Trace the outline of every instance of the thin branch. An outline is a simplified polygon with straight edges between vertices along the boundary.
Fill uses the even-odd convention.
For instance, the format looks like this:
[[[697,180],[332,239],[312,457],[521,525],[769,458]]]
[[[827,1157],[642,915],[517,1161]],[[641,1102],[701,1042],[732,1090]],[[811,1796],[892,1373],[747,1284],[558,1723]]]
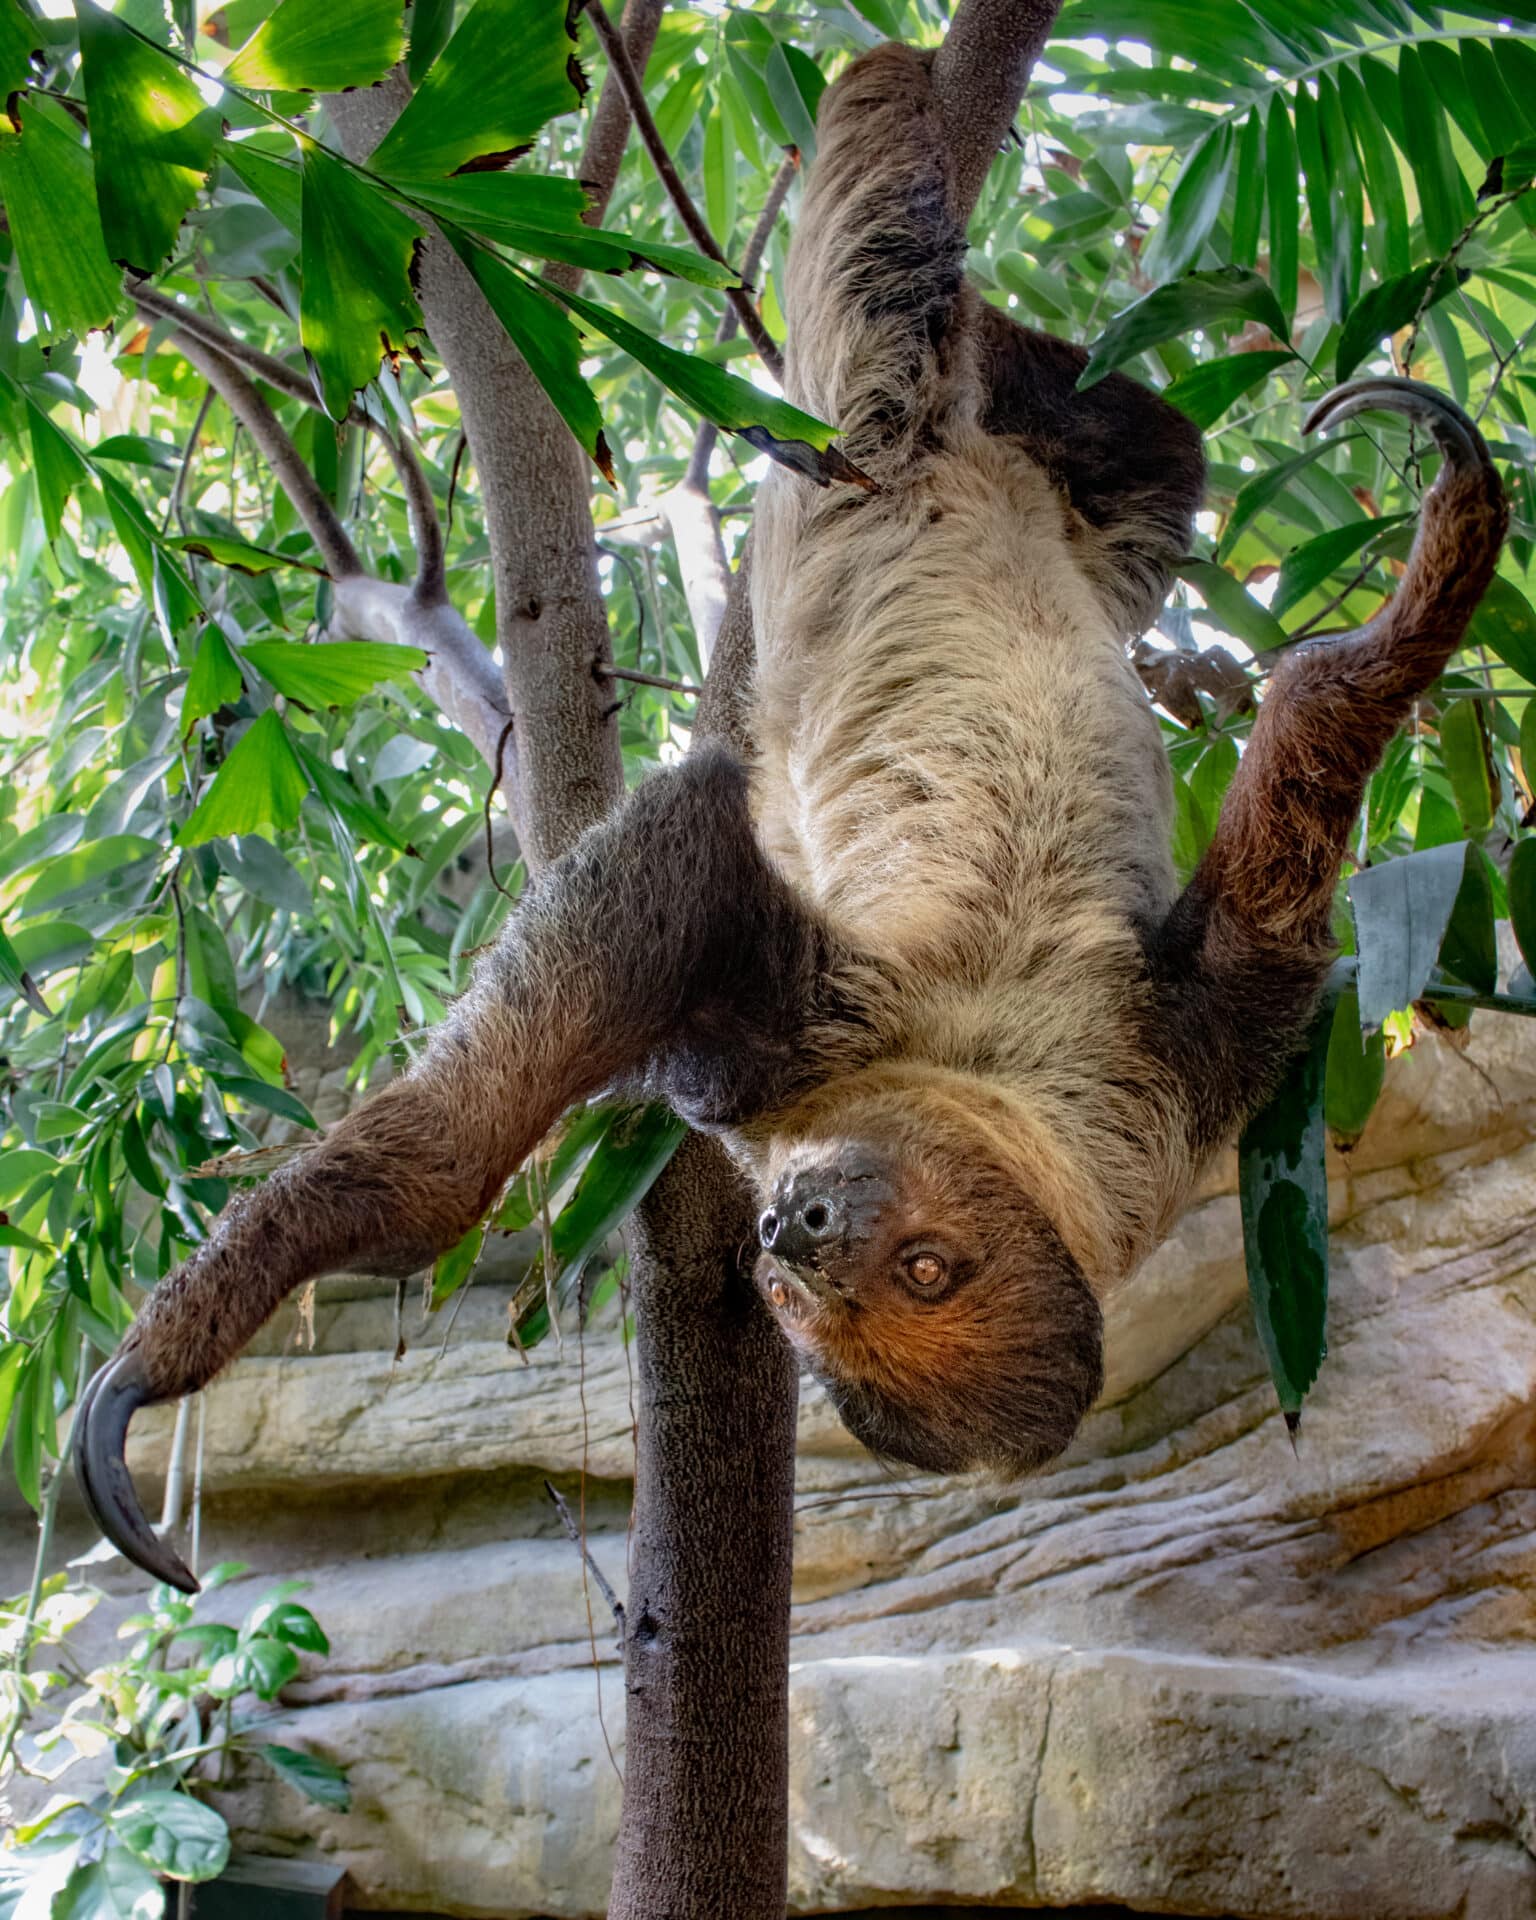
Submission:
[[[643,84],[601,0],[587,0],[585,8],[627,100],[633,121],[675,208],[698,249],[719,264],[736,271],[712,235],[681,178],[661,136],[644,95]],[[782,356],[744,286],[725,290],[755,348],[776,379],[783,380]]]
[[[298,400],[317,411],[323,411],[321,400],[306,377],[278,358],[245,343],[210,318],[145,285],[132,290],[134,302],[150,321],[172,320],[180,334],[197,338],[226,358],[247,369],[283,396]]]
[[[750,284],[755,282],[773,230],[801,163],[798,150],[791,148],[778,169],[747,244],[741,266],[742,278]],[[702,421],[697,431],[683,485],[707,489],[709,462],[718,439],[719,429],[711,421]],[[740,324],[739,312],[733,304],[728,306],[720,321],[715,338],[717,345],[724,345],[733,338]]]
[[[595,670],[601,678],[617,680],[670,691],[684,695],[696,697],[702,694],[703,688],[694,684],[638,671],[603,665]]]
[[[182,509],[182,504],[191,468],[216,391],[211,383],[206,386],[185,445],[162,523],[162,534],[168,529],[173,517],[184,534],[186,530]]]
[[[186,359],[216,388],[238,422],[244,427],[297,510],[333,578],[340,580],[363,573],[362,563],[338,515],[273,412],[241,368],[183,321],[177,310],[176,343]]]
[[[380,421],[369,414],[367,424],[386,447],[394,463],[407,504],[416,552],[415,596],[424,605],[447,605],[448,599],[442,526],[426,475],[405,432],[391,434]]]
[[[625,1620],[624,1608],[612,1586],[591,1554],[581,1531],[577,1526],[564,1499],[552,1482],[546,1479],[544,1483],[546,1493],[555,1507],[568,1536],[576,1547],[612,1613],[617,1628],[622,1640]]]

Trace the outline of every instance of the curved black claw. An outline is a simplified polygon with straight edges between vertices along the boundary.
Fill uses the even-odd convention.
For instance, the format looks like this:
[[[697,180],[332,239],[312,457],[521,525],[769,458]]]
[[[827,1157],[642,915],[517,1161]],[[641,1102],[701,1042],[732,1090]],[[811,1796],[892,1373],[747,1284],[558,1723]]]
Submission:
[[[1468,415],[1444,393],[1424,383],[1399,376],[1373,375],[1348,382],[1333,389],[1313,407],[1303,424],[1304,434],[1335,425],[1366,410],[1395,411],[1428,428],[1449,465],[1463,469],[1492,467],[1491,456],[1480,432]]]
[[[154,1577],[188,1594],[199,1591],[199,1583],[172,1548],[154,1532],[143,1512],[125,1462],[126,1433],[133,1414],[154,1398],[148,1390],[138,1355],[132,1348],[115,1356],[92,1380],[77,1410],[72,1443],[74,1473],[88,1509],[103,1535],[126,1557]]]

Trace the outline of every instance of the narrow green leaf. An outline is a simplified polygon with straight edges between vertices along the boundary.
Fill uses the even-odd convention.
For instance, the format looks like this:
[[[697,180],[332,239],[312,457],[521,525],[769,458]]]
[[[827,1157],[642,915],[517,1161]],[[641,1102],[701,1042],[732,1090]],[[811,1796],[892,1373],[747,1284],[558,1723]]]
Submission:
[[[1482,993],[1492,993],[1497,986],[1498,966],[1494,904],[1488,859],[1480,847],[1470,847],[1461,881],[1439,952],[1439,966],[1454,978]],[[1434,998],[1432,984],[1427,997]]]
[[[1461,43],[1461,59],[1467,73],[1468,85],[1494,153],[1505,153],[1525,139],[1532,129],[1532,122],[1516,103],[1492,48],[1483,39],[1469,38]]]
[[[1430,847],[1356,872],[1348,881],[1348,895],[1355,920],[1360,1016],[1364,1028],[1379,1026],[1389,1013],[1408,1007],[1421,996],[1441,948],[1467,865],[1467,844],[1462,840]]]
[[[1302,1052],[1295,1059],[1270,1103],[1250,1121],[1239,1142],[1240,1199],[1250,1296],[1256,1325],[1280,1403],[1292,1428],[1325,1357],[1329,1261],[1324,1080],[1334,1007],[1325,1001]]]
[[[581,370],[583,351],[579,332],[554,301],[487,248],[456,227],[445,228],[448,237],[551,402],[583,448],[610,484],[617,484],[597,402]]]
[[[122,299],[122,276],[108,258],[97,209],[91,159],[74,129],[56,117],[58,110],[29,96],[13,99],[0,119],[0,193],[17,259],[44,345],[71,333],[79,337],[109,326]]]
[[[1164,388],[1163,398],[1183,412],[1201,428],[1209,428],[1240,397],[1262,383],[1277,368],[1297,358],[1289,349],[1243,352],[1198,363]]]
[[[278,713],[270,709],[261,715],[235,744],[193,812],[176,837],[178,847],[196,846],[214,838],[251,833],[263,828],[282,830],[294,826],[308,783]]]
[[[731,131],[729,108],[718,92],[705,125],[704,153],[705,211],[710,231],[718,240],[722,251],[729,252],[736,215],[737,150]]]
[[[551,1230],[551,1248],[558,1274],[567,1282],[566,1292],[578,1285],[583,1268],[605,1241],[639,1204],[674,1154],[686,1132],[686,1126],[664,1107],[647,1105],[618,1113],[583,1169],[571,1199],[554,1221]]]
[[[430,68],[445,46],[452,31],[454,0],[414,0],[411,16],[410,46],[407,65],[407,74],[413,91],[418,89]]]
[[[1506,876],[1506,884],[1512,927],[1527,970],[1536,975],[1536,839],[1524,838],[1515,847]]]
[[[763,76],[769,95],[793,145],[797,147],[808,164],[816,154],[815,115],[820,89],[808,81],[804,68],[813,64],[797,49],[777,41],[764,61]]]
[[[1233,198],[1233,216],[1230,256],[1233,264],[1250,269],[1256,266],[1265,200],[1264,182],[1265,176],[1263,127],[1258,108],[1254,107],[1244,118],[1238,136],[1237,167]]]
[[[820,484],[864,478],[832,444],[838,430],[783,401],[774,399],[717,366],[662,344],[617,313],[550,285],[549,290],[580,319],[624,349],[671,392],[715,424],[742,437],[774,459]]]
[[[87,900],[93,904],[116,882],[128,887],[154,870],[163,855],[163,849],[153,841],[138,835],[120,834],[93,841],[47,861],[22,902],[21,912],[28,917],[50,907],[58,912]]]
[[[342,1812],[350,1810],[351,1796],[345,1770],[312,1754],[276,1744],[264,1744],[260,1752],[279,1777],[314,1803]]]
[[[1536,611],[1522,592],[1500,574],[1491,582],[1470,624],[1465,644],[1474,647],[1486,647],[1530,685],[1536,686]]]
[[[243,652],[248,663],[282,694],[310,708],[349,706],[384,680],[404,681],[427,664],[427,653],[410,646],[372,642],[328,642],[306,643],[277,640],[248,643]]]
[[[415,850],[378,811],[362,798],[348,776],[300,742],[297,749],[301,765],[324,805],[356,836],[398,853],[414,854]]]
[[[226,1097],[259,1107],[293,1123],[314,1130],[317,1124],[309,1110],[301,1100],[284,1088],[257,1078],[228,1077],[222,1080],[221,1087]]]
[[[183,734],[197,721],[238,700],[243,686],[242,676],[223,633],[211,620],[204,630],[183,695],[180,720]]]
[[[223,76],[241,87],[334,92],[374,84],[395,64],[403,50],[402,13],[398,0],[348,0],[344,7],[332,0],[284,0],[229,61]]]
[[[1197,328],[1237,319],[1256,319],[1282,339],[1289,337],[1285,318],[1268,283],[1256,274],[1233,266],[1189,274],[1156,290],[1118,314],[1091,347],[1089,360],[1077,383],[1079,390],[1093,386],[1108,373],[1147,348]]]
[[[302,169],[302,247],[301,338],[328,413],[335,419],[345,418],[355,393],[377,377],[382,356],[406,350],[408,334],[422,327],[421,314],[410,285],[410,269],[422,228],[318,145],[304,149]]]
[[[1200,593],[1214,622],[1259,653],[1285,646],[1287,636],[1277,620],[1261,603],[1254,599],[1234,576],[1218,565],[1204,560],[1189,559],[1179,563],[1176,572]]]
[[[1296,476],[1330,450],[1330,442],[1317,442],[1297,454],[1257,473],[1239,489],[1218,547],[1217,557],[1224,560],[1231,552],[1241,534],[1271,502],[1284,492]]]
[[[1375,228],[1385,234],[1385,267],[1390,276],[1405,274],[1411,265],[1410,228],[1399,163],[1386,130],[1368,98],[1359,74],[1347,63],[1337,71],[1341,107],[1360,154]]]
[[[324,569],[294,556],[269,550],[235,539],[200,534],[169,537],[164,544],[177,551],[187,552],[254,577],[281,568],[294,567],[324,576]]]
[[[1331,319],[1340,320],[1347,304],[1344,278],[1335,225],[1329,168],[1325,153],[1317,103],[1304,82],[1298,86],[1293,103],[1296,144],[1303,174],[1319,280],[1323,287],[1326,311]]]
[[[1381,341],[1409,324],[1420,310],[1428,291],[1430,307],[1454,293],[1467,275],[1441,262],[1431,262],[1368,290],[1351,309],[1340,334],[1335,358],[1335,379],[1344,382],[1364,358],[1379,350]]]
[[[1230,124],[1223,121],[1190,151],[1173,186],[1164,214],[1142,258],[1146,272],[1164,280],[1174,280],[1198,260],[1221,209],[1232,164],[1233,146]]]
[[[1299,192],[1300,164],[1286,96],[1278,89],[1271,100],[1266,129],[1266,174],[1270,243],[1270,285],[1285,322],[1296,310],[1299,285]],[[1285,323],[1275,331],[1288,339]]]
[[[1280,579],[1270,606],[1277,620],[1355,558],[1375,537],[1411,519],[1408,513],[1381,517],[1364,517],[1330,529],[1294,547],[1282,561]]]
[[[438,1256],[433,1266],[428,1310],[434,1312],[460,1291],[472,1276],[479,1261],[487,1228],[483,1220],[475,1223],[458,1243]]]
[[[1480,107],[1456,49],[1446,44],[1427,40],[1416,49],[1429,82],[1441,104],[1483,162],[1490,162],[1497,150],[1483,123]]]
[[[206,180],[219,127],[217,112],[207,106],[189,76],[169,56],[132,31],[124,21],[88,0],[74,0],[101,226],[110,257],[142,274],[154,273],[175,246],[182,219]]]
[[[312,914],[314,907],[309,887],[302,875],[270,841],[258,835],[213,842],[220,867],[241,887],[270,906],[299,915]]]
[[[1070,295],[1057,276],[1038,266],[1022,253],[1008,249],[996,257],[992,264],[997,283],[1007,291],[1014,294],[1037,316],[1057,324],[1071,320],[1072,308]]]
[[[1407,154],[1418,184],[1427,245],[1437,255],[1447,254],[1472,212],[1472,196],[1456,164],[1444,115],[1418,53],[1413,47],[1404,47],[1399,52],[1398,81]]]
[[[1334,212],[1334,271],[1339,279],[1341,316],[1358,295],[1362,270],[1364,223],[1364,194],[1359,162],[1342,107],[1340,94],[1332,78],[1326,73],[1318,75],[1318,114],[1329,177],[1330,197]]]
[[[33,470],[45,527],[50,541],[58,540],[64,510],[75,487],[89,478],[89,469],[76,444],[29,398],[26,405],[34,463]]]
[[[183,450],[172,442],[132,433],[110,435],[93,445],[89,452],[93,461],[107,460],[171,471],[179,466]]]
[[[1488,831],[1499,800],[1499,778],[1492,759],[1491,747],[1481,702],[1469,700],[1449,700],[1443,704],[1438,726],[1441,754],[1463,826],[1476,839]]]
[[[1357,989],[1351,985],[1340,993],[1331,1026],[1327,1053],[1324,1110],[1327,1126],[1344,1148],[1353,1144],[1361,1135],[1380,1094],[1385,1074],[1385,1037],[1381,1029],[1362,1030]]]
[[[374,170],[401,181],[440,178],[457,172],[470,161],[504,162],[528,148],[549,118],[577,107],[586,86],[575,60],[569,0],[476,0],[371,160]]]
[[[0,984],[25,1000],[28,1006],[43,1017],[51,1017],[51,1010],[30,973],[23,964],[12,942],[0,927]]]

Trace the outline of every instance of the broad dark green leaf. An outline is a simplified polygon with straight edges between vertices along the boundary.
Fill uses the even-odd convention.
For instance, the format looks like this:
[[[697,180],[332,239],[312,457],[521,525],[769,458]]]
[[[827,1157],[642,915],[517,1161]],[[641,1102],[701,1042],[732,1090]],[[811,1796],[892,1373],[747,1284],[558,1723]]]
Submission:
[[[279,158],[246,140],[238,141],[227,139],[220,143],[219,155],[248,192],[256,196],[273,216],[295,236],[302,233],[302,196],[300,167],[293,161]]]
[[[211,621],[204,629],[183,695],[181,710],[181,725],[184,732],[197,721],[238,700],[243,686],[241,673],[222,631]]]
[[[337,1811],[347,1812],[351,1804],[350,1790],[344,1769],[315,1755],[278,1744],[263,1744],[261,1753],[278,1777],[315,1803]]]
[[[1391,528],[1405,523],[1412,516],[1401,514],[1375,518],[1365,517],[1331,529],[1293,548],[1282,562],[1279,582],[1270,607],[1277,619],[1351,562],[1373,539]]]
[[[1192,273],[1156,290],[1120,313],[1093,344],[1088,362],[1077,384],[1081,391],[1147,348],[1199,328],[1240,319],[1258,320],[1281,339],[1289,338],[1286,320],[1268,282],[1254,273],[1235,267]]]
[[[282,694],[309,708],[349,706],[381,682],[406,680],[427,664],[427,655],[419,648],[376,642],[329,642],[305,643],[277,640],[248,643],[243,652],[248,663]]]
[[[1375,228],[1384,235],[1384,258],[1388,274],[1396,277],[1409,271],[1411,260],[1411,234],[1399,163],[1386,130],[1369,101],[1359,74],[1347,63],[1338,70],[1338,85],[1343,114],[1359,151]]]
[[[215,838],[247,834],[265,828],[283,830],[293,826],[309,784],[278,713],[268,709],[247,730],[232,748],[193,812],[176,837],[178,847],[196,846]]]
[[[1281,1406],[1293,1430],[1325,1356],[1328,1290],[1328,1215],[1324,1086],[1334,1008],[1328,999],[1322,1007],[1305,1044],[1268,1105],[1250,1121],[1239,1142],[1240,1199],[1250,1296],[1257,1328]]]
[[[1300,163],[1286,97],[1277,89],[1269,107],[1266,131],[1266,181],[1270,245],[1270,283],[1274,298],[1286,319],[1295,312],[1298,297],[1299,265]],[[1288,339],[1288,329],[1284,324],[1274,331]]]
[[[552,300],[489,249],[455,227],[447,227],[448,237],[556,410],[610,484],[617,482],[597,402],[580,367],[584,354],[579,331]]]
[[[1407,155],[1418,185],[1426,238],[1430,250],[1440,256],[1448,252],[1472,212],[1472,197],[1456,163],[1444,115],[1416,49],[1404,46],[1399,53],[1398,78]]]
[[[220,866],[244,889],[269,905],[295,914],[306,915],[313,912],[313,902],[309,887],[302,875],[272,843],[259,834],[212,842]]]
[[[1536,975],[1536,839],[1523,838],[1515,847],[1506,876],[1506,886],[1513,932],[1528,970]]]
[[[763,66],[764,81],[774,107],[788,134],[790,143],[797,147],[807,162],[813,161],[816,150],[815,122],[817,101],[824,82],[812,63],[795,47],[777,41],[768,54]]]
[[[321,147],[306,147],[302,167],[302,280],[300,332],[327,411],[335,420],[346,417],[355,393],[377,377],[383,355],[404,352],[408,335],[422,327],[421,314],[410,285],[410,268],[422,228]]]
[[[1331,1025],[1326,1065],[1325,1116],[1328,1127],[1343,1146],[1351,1145],[1362,1133],[1379,1096],[1385,1075],[1385,1034],[1378,1028],[1362,1030],[1357,989],[1353,985],[1341,991]]]
[[[7,0],[7,4],[0,8],[0,99],[5,99],[22,89],[33,76],[31,55],[42,50],[45,36],[14,0]]]
[[[107,1818],[127,1848],[149,1867],[176,1879],[196,1882],[211,1879],[223,1870],[229,1859],[229,1832],[222,1816],[184,1792],[147,1790],[114,1805]]]
[[[1459,841],[1435,846],[1358,871],[1349,879],[1347,891],[1355,919],[1360,1017],[1364,1028],[1376,1027],[1389,1015],[1421,998],[1445,935],[1467,865],[1467,843]]]
[[[568,0],[476,0],[371,160],[373,170],[400,181],[442,179],[472,161],[507,160],[526,149],[549,118],[577,107],[585,84],[576,65]]]
[[[1484,163],[1493,159],[1496,149],[1483,124],[1480,108],[1457,50],[1449,45],[1426,39],[1416,50],[1430,84],[1443,107]]]
[[[218,115],[204,101],[189,76],[166,55],[92,0],[75,0],[98,205],[109,257],[145,275],[156,271],[175,246],[181,221],[205,181],[219,129]]]
[[[101,230],[90,157],[72,126],[56,117],[59,110],[28,96],[11,100],[7,117],[0,114],[0,194],[21,274],[45,345],[71,333],[81,337],[110,325],[122,298],[122,277],[108,257]]]
[[[224,68],[224,77],[241,87],[332,92],[374,84],[396,63],[403,49],[402,10],[397,0],[348,0],[340,7],[335,0],[283,0]]]
[[[1198,363],[1164,388],[1163,397],[1182,411],[1201,428],[1210,428],[1232,403],[1265,380],[1277,368],[1297,358],[1291,351],[1282,349],[1244,352]]]
[[[166,1896],[154,1871],[126,1847],[110,1846],[99,1859],[75,1866],[47,1909],[51,1920],[161,1920],[165,1907]]]
[[[1469,848],[1464,871],[1440,949],[1439,964],[1445,972],[1481,993],[1492,993],[1497,986],[1498,966],[1494,904],[1488,859],[1479,846]],[[1434,998],[1432,985],[1427,997]]]
[[[1439,719],[1439,738],[1442,757],[1463,826],[1472,837],[1479,838],[1489,830],[1499,799],[1499,778],[1493,760],[1486,722],[1480,701],[1448,698],[1443,702]]]
[[[1522,111],[1510,91],[1492,48],[1481,39],[1469,38],[1461,43],[1461,59],[1467,75],[1468,85],[1494,153],[1507,153],[1528,136],[1532,129],[1531,118]]]
[[[1233,144],[1230,124],[1224,121],[1198,143],[1187,156],[1172,189],[1164,215],[1144,255],[1145,271],[1162,279],[1175,279],[1198,260],[1221,209],[1232,164]]]
[[[1496,576],[1487,590],[1469,626],[1467,644],[1473,647],[1486,647],[1530,684],[1536,687],[1536,611],[1522,592],[1503,576]]]
[[[1344,382],[1364,358],[1379,350],[1381,341],[1409,324],[1424,305],[1432,306],[1455,292],[1467,274],[1433,261],[1368,290],[1351,309],[1340,334],[1335,361],[1335,379]]]
[[[560,289],[549,289],[581,320],[625,350],[671,392],[719,426],[736,433],[774,459],[820,484],[863,479],[832,443],[839,431],[783,401],[776,400],[717,366],[662,344],[615,312]]]
[[[1285,646],[1288,637],[1273,614],[1251,595],[1231,573],[1215,563],[1197,559],[1179,562],[1176,572],[1200,593],[1215,624],[1242,640],[1257,653]]]

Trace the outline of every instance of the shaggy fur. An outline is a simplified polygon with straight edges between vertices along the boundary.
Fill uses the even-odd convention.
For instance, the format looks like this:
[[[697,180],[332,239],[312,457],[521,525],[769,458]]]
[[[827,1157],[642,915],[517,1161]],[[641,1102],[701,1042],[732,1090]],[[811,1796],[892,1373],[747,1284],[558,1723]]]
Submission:
[[[567,1105],[617,1083],[658,1095],[725,1138],[763,1197],[762,1292],[857,1433],[880,1452],[927,1467],[1028,1471],[1067,1445],[1102,1379],[1100,1301],[1165,1232],[1204,1160],[1266,1096],[1307,1024],[1330,957],[1327,920],[1339,863],[1364,785],[1393,730],[1445,664],[1492,574],[1505,523],[1499,483],[1477,431],[1440,397],[1406,382],[1358,382],[1318,410],[1334,419],[1374,404],[1426,419],[1446,455],[1397,598],[1362,635],[1289,654],[1274,677],[1205,861],[1178,901],[1169,857],[1170,791],[1158,728],[1123,646],[1158,610],[1200,494],[1201,454],[1191,425],[1150,393],[1116,376],[1078,395],[1081,351],[1015,327],[963,284],[963,246],[924,57],[891,45],[867,54],[829,92],[788,276],[791,397],[843,426],[846,450],[877,489],[824,491],[776,469],[759,491],[753,577],[758,658],[752,779],[717,749],[653,780],[541,880],[413,1070],[225,1213],[206,1246],[155,1292],[76,1433],[105,1527],[137,1554],[156,1545],[121,1492],[121,1438],[131,1406],[194,1389],[231,1358],[287,1291],[315,1273],[347,1267],[409,1271],[459,1239]]]

